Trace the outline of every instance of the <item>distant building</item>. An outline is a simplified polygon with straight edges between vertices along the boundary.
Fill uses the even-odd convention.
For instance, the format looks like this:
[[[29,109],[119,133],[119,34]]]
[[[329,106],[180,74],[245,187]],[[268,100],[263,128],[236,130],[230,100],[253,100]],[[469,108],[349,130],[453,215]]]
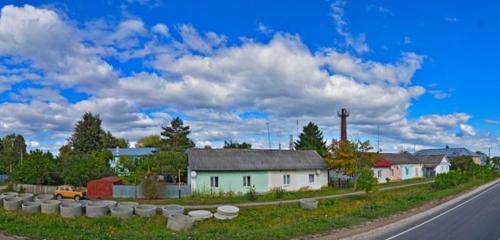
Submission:
[[[154,154],[159,149],[155,148],[123,148],[118,147],[114,148],[110,148],[106,149],[108,150],[112,153],[113,157],[109,162],[110,167],[117,173],[120,175],[126,175],[128,171],[122,171],[119,164],[120,162],[120,157],[122,156],[126,156],[135,159],[149,155]]]
[[[316,151],[288,150],[233,149],[187,149],[189,175],[188,184],[190,184],[192,192],[228,192],[243,193],[247,192],[250,187],[254,187],[257,192],[267,192],[275,188],[282,188],[288,191],[295,191],[301,189],[319,189],[324,186],[328,186],[328,173],[326,164],[323,158],[320,157]]]
[[[408,153],[382,153],[381,155],[383,161],[387,161],[391,163],[391,173],[389,177],[392,180],[403,180],[421,177],[423,177],[423,172],[422,165],[421,161],[414,156]]]
[[[432,177],[440,174],[449,172],[451,164],[450,163],[446,155],[432,155],[428,156],[416,156],[420,161],[423,165],[423,173],[425,177]]]
[[[373,171],[374,175],[377,179],[379,183],[383,183],[400,178],[400,176],[395,176],[394,171],[392,168],[392,164],[390,161],[384,160],[385,161],[380,161],[374,164]]]
[[[471,157],[475,164],[480,165],[486,165],[487,160],[487,156],[483,154],[480,154],[473,152],[466,148],[449,148],[447,145],[445,148],[437,149],[425,149],[417,151],[414,155],[419,156],[445,155],[451,161],[453,158],[461,156],[467,156]]]

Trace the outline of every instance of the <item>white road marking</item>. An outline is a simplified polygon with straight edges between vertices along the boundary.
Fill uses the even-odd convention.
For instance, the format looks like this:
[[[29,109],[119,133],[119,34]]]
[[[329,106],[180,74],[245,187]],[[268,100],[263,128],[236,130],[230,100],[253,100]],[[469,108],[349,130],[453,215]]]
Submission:
[[[498,185],[495,185],[490,188],[469,199],[466,201],[446,211],[426,221],[395,235],[385,239],[386,240],[390,240],[398,237],[403,235],[420,227],[428,223],[433,221],[442,216],[454,210],[471,201],[482,195],[495,188]]]

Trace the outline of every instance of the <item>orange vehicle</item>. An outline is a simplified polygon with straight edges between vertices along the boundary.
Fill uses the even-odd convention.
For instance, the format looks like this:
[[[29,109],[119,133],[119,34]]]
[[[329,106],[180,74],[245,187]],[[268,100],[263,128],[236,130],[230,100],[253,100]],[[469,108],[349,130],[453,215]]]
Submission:
[[[86,192],[75,187],[67,185],[63,185],[56,187],[56,189],[54,191],[54,195],[57,199],[68,198],[72,198],[76,200],[80,200],[85,198],[86,196]]]

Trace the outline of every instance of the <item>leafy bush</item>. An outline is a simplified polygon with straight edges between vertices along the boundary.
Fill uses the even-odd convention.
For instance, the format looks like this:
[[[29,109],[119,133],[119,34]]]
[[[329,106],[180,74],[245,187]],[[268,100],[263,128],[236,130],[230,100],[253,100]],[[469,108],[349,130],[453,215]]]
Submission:
[[[280,199],[283,198],[286,192],[286,190],[280,187],[276,187],[271,190],[271,192],[274,196],[276,199]]]
[[[373,187],[377,184],[377,180],[373,175],[373,171],[370,169],[363,169],[360,173],[357,180],[357,189],[364,190],[362,191],[368,192],[372,191]]]
[[[245,193],[245,197],[249,200],[255,200],[259,197],[258,196],[255,186],[250,186],[252,187],[249,187],[247,192]]]
[[[156,199],[158,198],[160,193],[160,189],[163,185],[162,182],[159,182],[156,174],[154,173],[147,173],[142,182],[143,189],[146,199]]]
[[[477,179],[486,180],[491,179],[496,176],[497,173],[493,170],[489,168],[485,167],[481,167],[476,165],[469,167],[467,171],[459,170],[452,170],[447,173],[437,175],[434,183],[433,187],[437,189],[444,189],[454,187],[467,182],[471,180]]]

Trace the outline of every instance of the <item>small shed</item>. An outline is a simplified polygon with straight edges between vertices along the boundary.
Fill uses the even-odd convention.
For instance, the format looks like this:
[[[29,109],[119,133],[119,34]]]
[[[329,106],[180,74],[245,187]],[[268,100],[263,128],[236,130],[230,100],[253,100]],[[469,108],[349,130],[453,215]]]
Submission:
[[[121,180],[119,177],[113,176],[109,176],[111,177],[105,177],[103,178],[90,181],[87,184],[87,195],[89,199],[109,199],[113,197],[113,185],[117,184],[121,184]]]

